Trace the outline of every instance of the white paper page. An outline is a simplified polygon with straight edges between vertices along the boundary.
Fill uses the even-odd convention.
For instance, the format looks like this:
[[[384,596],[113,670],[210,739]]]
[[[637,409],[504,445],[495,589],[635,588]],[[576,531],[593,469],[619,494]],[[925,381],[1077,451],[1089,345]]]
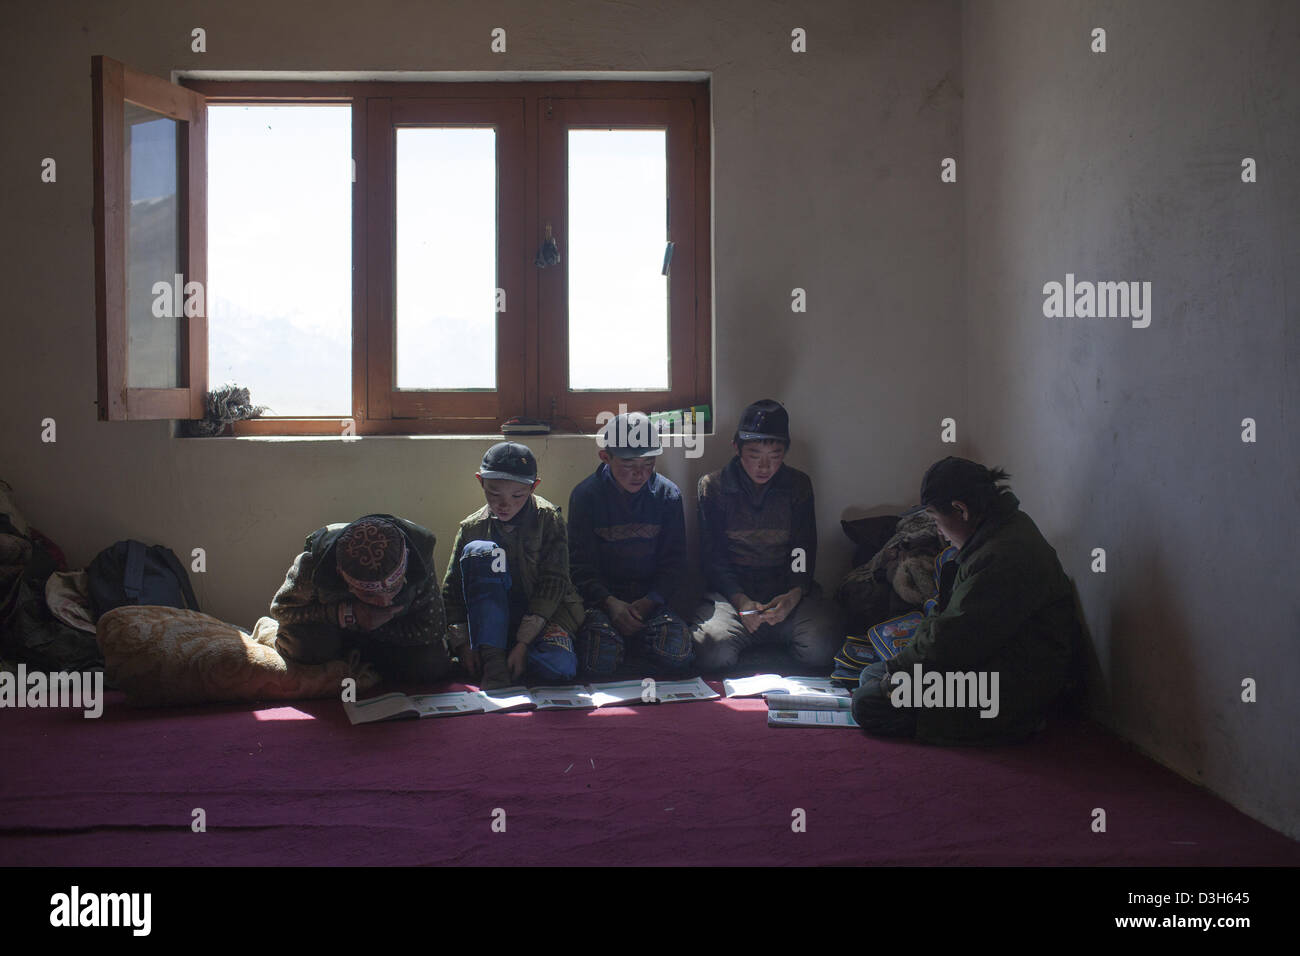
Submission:
[[[529,688],[529,694],[539,710],[560,709],[590,709],[595,706],[590,688],[585,685],[567,685],[563,686]]]
[[[616,682],[595,683],[590,686],[593,705],[597,707],[614,704],[637,704],[642,703],[646,692],[646,685],[640,679]]]
[[[851,691],[832,683],[830,677],[807,677],[796,676],[785,678],[785,692],[794,695],[825,695],[839,697],[851,697]]]
[[[412,708],[411,700],[404,694],[396,692],[354,702],[344,701],[345,712],[353,725],[389,719],[410,712]]]
[[[698,677],[690,680],[676,681],[656,681],[654,687],[655,695],[659,702],[666,703],[717,699],[720,695],[715,691],[701,678]]]
[[[730,679],[723,682],[728,697],[743,697],[770,694],[823,694],[835,696],[850,696],[850,692],[844,688],[833,685],[829,677],[782,677],[778,675],[756,675],[752,677]]]
[[[724,690],[727,697],[739,697],[754,696],[783,687],[784,678],[775,674],[765,674],[729,679],[723,681]]]
[[[534,700],[526,688],[522,687],[509,687],[485,691],[479,691],[477,696],[482,706],[484,713],[494,713],[531,708],[535,706]]]
[[[409,698],[421,717],[440,717],[483,712],[483,707],[476,694],[469,692],[452,692],[448,693],[427,695],[414,695]]]

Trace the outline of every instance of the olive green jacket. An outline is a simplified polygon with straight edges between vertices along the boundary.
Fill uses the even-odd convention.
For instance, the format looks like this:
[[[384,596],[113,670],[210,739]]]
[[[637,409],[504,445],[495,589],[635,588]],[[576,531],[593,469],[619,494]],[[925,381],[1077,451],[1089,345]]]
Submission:
[[[1073,589],[1055,553],[1011,492],[1006,490],[957,555],[958,570],[949,599],[942,610],[923,619],[910,642],[888,666],[891,674],[901,670],[913,676],[915,663],[925,671],[998,673],[998,716],[981,718],[979,706],[917,709],[917,738],[936,743],[991,743],[1026,737],[1036,729],[1045,710],[1062,691],[1079,628]]]
[[[539,616],[575,635],[582,623],[585,613],[581,597],[570,578],[567,530],[560,509],[536,493],[510,522],[501,522],[486,505],[460,522],[444,578],[442,592],[448,625],[467,623],[469,613],[465,603],[460,561],[465,544],[477,540],[492,540],[505,551],[507,569],[527,600],[526,613]]]

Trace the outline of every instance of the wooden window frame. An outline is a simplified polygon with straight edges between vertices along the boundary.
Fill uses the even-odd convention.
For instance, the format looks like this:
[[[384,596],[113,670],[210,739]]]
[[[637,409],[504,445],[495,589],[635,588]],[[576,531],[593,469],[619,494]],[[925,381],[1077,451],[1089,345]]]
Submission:
[[[540,389],[544,418],[553,407],[555,417],[593,426],[601,411],[617,411],[621,403],[634,411],[653,396],[654,410],[669,410],[708,403],[696,397],[708,391],[697,378],[695,354],[702,344],[696,336],[695,252],[697,239],[692,227],[677,230],[668,229],[674,248],[669,280],[669,390],[659,391],[568,390],[567,385],[569,362],[567,271],[546,270],[539,275]],[[667,128],[669,223],[691,221],[695,194],[693,103],[684,99],[554,97],[539,102],[539,202],[544,209],[549,200],[556,206],[543,217],[554,225],[557,236],[567,236],[566,131],[573,128]],[[689,294],[675,294],[675,287],[690,290]]]
[[[372,97],[367,100],[367,160],[371,173],[372,198],[368,205],[369,276],[385,276],[385,281],[369,283],[366,315],[368,420],[435,423],[442,431],[495,431],[500,423],[525,408],[524,358],[516,344],[523,345],[527,331],[527,309],[509,304],[525,288],[527,245],[521,213],[525,209],[523,168],[502,162],[502,157],[524,151],[524,118],[521,103],[510,97],[481,99]],[[507,292],[507,310],[496,315],[496,389],[492,391],[397,389],[395,361],[384,361],[384,356],[393,356],[396,327],[393,294],[395,239],[395,133],[399,128],[481,126],[489,119],[497,134],[498,179],[497,184],[497,280]]]
[[[180,324],[181,384],[175,388],[129,386],[129,332],[126,297],[127,274],[126,169],[124,158],[125,103],[129,102],[179,122],[177,185],[180,218],[178,264],[186,283],[197,281],[206,290],[206,190],[207,186],[206,107],[200,95],[102,56],[92,57],[95,259],[96,263],[97,399],[99,420],[193,419],[203,417],[207,384],[207,317],[193,315]]]
[[[552,421],[552,432],[594,433],[599,411],[617,412],[619,404],[649,411],[711,404],[712,364],[708,86],[706,82],[572,80],[535,82],[349,82],[185,80],[182,88],[152,78],[174,90],[187,90],[204,104],[333,102],[352,106],[352,152],[357,172],[353,188],[352,415],[348,417],[272,417],[235,423],[234,435],[339,435],[345,426],[352,434],[497,434],[504,419],[515,415]],[[493,392],[433,392],[391,389],[393,323],[394,168],[392,153],[396,125],[486,125],[475,118],[475,108],[487,101],[513,102],[519,106],[519,133],[498,127],[498,280],[507,292],[507,312],[498,314],[498,390]],[[562,191],[566,164],[557,144],[567,124],[609,127],[661,126],[669,116],[668,190],[674,254],[670,271],[670,389],[666,391],[570,391],[567,387],[567,269],[539,269],[529,264],[541,241],[545,217],[553,224],[563,257],[567,198]],[[191,376],[199,350],[206,378],[206,322],[190,339]],[[206,168],[198,192],[191,162],[190,193],[198,201],[205,195]],[[191,396],[188,414],[139,415],[135,417],[202,417]],[[523,214],[512,218],[503,210],[519,196]],[[507,160],[505,150],[521,148],[519,160]],[[191,250],[205,254],[207,241],[195,246],[191,228]],[[483,396],[500,396],[496,408]]]

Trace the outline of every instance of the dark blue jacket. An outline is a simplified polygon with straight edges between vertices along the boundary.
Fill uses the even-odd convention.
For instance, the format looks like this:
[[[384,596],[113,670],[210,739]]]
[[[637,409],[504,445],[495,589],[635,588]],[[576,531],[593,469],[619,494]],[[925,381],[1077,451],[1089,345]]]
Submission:
[[[570,575],[588,607],[604,608],[604,601],[610,595],[628,602],[649,596],[657,603],[680,608],[686,575],[686,545],[683,503],[679,488],[670,480],[657,473],[633,496],[618,487],[607,465],[602,463],[594,473],[575,487],[570,497],[568,522]]]

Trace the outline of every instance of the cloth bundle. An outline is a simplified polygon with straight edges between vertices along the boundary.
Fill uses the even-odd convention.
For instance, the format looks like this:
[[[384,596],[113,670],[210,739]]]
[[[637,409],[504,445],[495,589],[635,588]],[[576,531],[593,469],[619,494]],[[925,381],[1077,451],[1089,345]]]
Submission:
[[[933,565],[943,546],[933,519],[923,512],[898,520],[893,534],[868,562],[850,570],[840,584],[835,596],[848,613],[850,628],[864,630],[888,617],[919,608],[934,592]]]

